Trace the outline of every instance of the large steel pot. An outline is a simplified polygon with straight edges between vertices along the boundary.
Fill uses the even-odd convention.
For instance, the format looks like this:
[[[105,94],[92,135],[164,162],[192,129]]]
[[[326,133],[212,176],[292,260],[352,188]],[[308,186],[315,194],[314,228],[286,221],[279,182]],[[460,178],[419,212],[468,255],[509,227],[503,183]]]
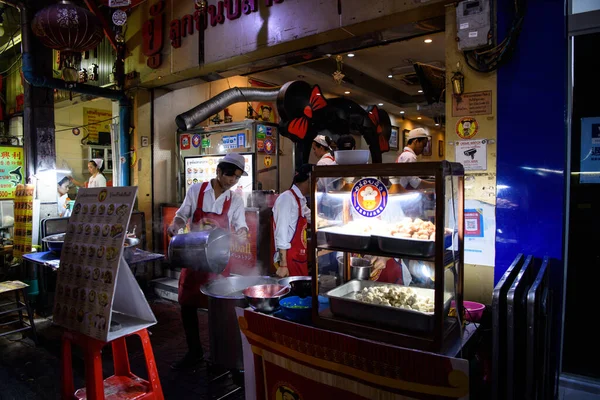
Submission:
[[[230,255],[230,241],[231,235],[227,230],[217,229],[189,233],[176,235],[170,240],[168,253],[170,262],[177,267],[188,268],[198,271],[209,272],[218,274],[222,272],[228,264]]]
[[[208,313],[210,348],[210,359],[212,363],[229,369],[243,370],[243,355],[240,332],[235,311],[235,307],[247,308],[248,304],[243,294],[243,290],[250,286],[266,284],[277,284],[277,279],[264,276],[233,276],[215,280],[201,287],[201,292],[208,297]]]

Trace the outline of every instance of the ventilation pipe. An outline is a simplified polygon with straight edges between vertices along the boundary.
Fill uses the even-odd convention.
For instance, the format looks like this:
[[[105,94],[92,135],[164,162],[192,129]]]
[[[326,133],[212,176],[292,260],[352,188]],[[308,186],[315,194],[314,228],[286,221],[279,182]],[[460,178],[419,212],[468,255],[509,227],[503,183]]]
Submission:
[[[21,26],[22,66],[22,70],[24,78],[31,86],[71,91],[77,93],[93,96],[106,98],[112,100],[119,101],[119,105],[120,109],[119,114],[120,118],[119,125],[119,140],[120,156],[113,161],[114,165],[120,165],[118,186],[129,186],[130,176],[129,150],[130,110],[130,102],[124,91],[113,90],[90,85],[80,84],[71,84],[59,79],[46,77],[37,75],[34,67],[33,56],[30,51],[31,45],[30,15],[29,10],[22,1],[0,0],[0,2],[16,8],[20,11]],[[125,157],[125,163],[120,163],[120,157]]]
[[[218,113],[231,105],[239,102],[262,101],[276,101],[280,93],[286,86],[274,89],[254,88],[241,88],[235,87],[227,90],[202,103],[186,112],[177,116],[175,122],[180,130],[189,130],[212,115]]]

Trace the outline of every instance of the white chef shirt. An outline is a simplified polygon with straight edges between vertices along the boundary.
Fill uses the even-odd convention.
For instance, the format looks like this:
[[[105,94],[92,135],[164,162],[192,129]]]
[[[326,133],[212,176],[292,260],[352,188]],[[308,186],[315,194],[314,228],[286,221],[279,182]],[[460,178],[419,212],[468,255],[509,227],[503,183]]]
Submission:
[[[396,163],[410,163],[417,162],[417,156],[411,148],[407,146],[403,151],[397,159]],[[409,185],[415,190],[421,183],[421,179],[418,177],[412,176],[414,177],[403,177],[399,180],[401,185],[405,188]]]
[[[337,178],[319,178],[317,185],[319,192],[324,192],[333,188],[331,186],[336,179]],[[325,166],[338,165],[332,155],[326,152],[319,160],[316,165],[319,166]]]
[[[298,205],[294,194],[299,197],[303,216],[306,217],[309,223],[311,219],[311,213],[306,203],[306,199],[297,186],[293,185],[290,191],[286,191],[280,195],[278,197],[274,204],[273,211],[273,215],[275,223],[275,245],[276,249],[290,249],[292,240],[296,229],[298,218]]]
[[[88,184],[88,188],[102,187],[106,187],[107,183],[106,179],[103,174],[99,173],[94,177],[92,175],[89,179]]]
[[[215,193],[210,182],[204,192],[204,198],[202,208],[203,212],[210,212],[218,214],[222,213],[224,203],[226,199],[231,198],[231,204],[227,216],[231,225],[236,232],[243,228],[248,229],[245,218],[245,212],[244,203],[241,197],[230,190],[224,191],[215,202]],[[188,190],[183,203],[176,213],[176,217],[180,218],[187,222],[193,215],[197,207],[198,197],[202,183],[192,184]]]
[[[58,200],[57,204],[57,208],[59,217],[63,217],[64,214],[66,210],[68,196],[68,192],[67,194],[61,195]]]

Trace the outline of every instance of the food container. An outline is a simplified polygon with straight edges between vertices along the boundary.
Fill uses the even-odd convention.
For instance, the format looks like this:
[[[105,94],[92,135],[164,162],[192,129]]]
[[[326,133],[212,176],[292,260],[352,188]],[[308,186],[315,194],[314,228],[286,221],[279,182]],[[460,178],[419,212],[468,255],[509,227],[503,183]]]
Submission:
[[[335,248],[357,250],[367,250],[371,245],[371,235],[352,235],[344,233],[343,227],[333,227],[323,228],[318,231],[317,240],[318,238],[318,245],[327,245]]]
[[[265,313],[271,313],[275,311],[279,308],[279,301],[290,292],[291,287],[277,284],[266,284],[264,285],[257,285],[246,288],[243,292],[243,294],[251,307],[257,311]],[[279,292],[276,296],[275,294]]]
[[[201,287],[201,292],[208,297],[208,317],[210,352],[210,359],[213,364],[229,369],[243,370],[243,357],[242,346],[236,311],[236,307],[246,308],[249,304],[243,294],[243,290],[252,285],[273,284],[277,282],[274,278],[263,276],[232,276],[212,281]]]
[[[229,232],[222,229],[214,229],[210,230],[176,235],[170,240],[168,254],[171,265],[181,268],[189,268],[193,270],[219,274],[225,269],[230,257],[230,240],[231,236]]]
[[[309,276],[291,276],[285,278],[279,279],[278,284],[285,286],[289,285],[291,288],[289,295],[302,297],[303,298],[311,295],[312,282],[312,278]]]
[[[381,251],[398,255],[408,255],[426,257],[431,257],[435,255],[435,240],[428,240],[407,238],[403,238],[385,235],[373,235],[374,240],[376,240],[378,247]],[[452,234],[446,234],[444,238],[444,249],[446,249],[452,245]]]
[[[335,159],[337,164],[340,165],[367,164],[370,156],[370,150],[339,150],[334,152]]]
[[[482,316],[486,306],[481,303],[470,301],[463,301],[464,315],[465,320],[471,322],[480,322]],[[455,308],[455,303],[456,302],[452,301],[451,306],[453,308]]]
[[[434,319],[434,314],[388,306],[371,304],[356,300],[356,294],[361,291],[366,287],[379,286],[386,286],[390,284],[366,280],[353,280],[328,292],[331,312],[335,315],[349,319],[372,323],[378,325],[404,329],[408,331],[429,332],[433,331]],[[435,290],[411,287],[418,295],[429,297],[433,300]],[[449,294],[445,304],[445,315],[447,314],[450,307],[451,296]]]
[[[42,241],[46,243],[48,250],[53,252],[57,254],[60,254],[64,243],[66,233],[59,233],[61,234],[56,234],[48,236],[42,238]]]
[[[305,323],[311,321],[312,305],[312,297],[308,296],[303,298],[296,296],[290,296],[281,300],[280,304],[282,311],[284,317],[290,320]]]

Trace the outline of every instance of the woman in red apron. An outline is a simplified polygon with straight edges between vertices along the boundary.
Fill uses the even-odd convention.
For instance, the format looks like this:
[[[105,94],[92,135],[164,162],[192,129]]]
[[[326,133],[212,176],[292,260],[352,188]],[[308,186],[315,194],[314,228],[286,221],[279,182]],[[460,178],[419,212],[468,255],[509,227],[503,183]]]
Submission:
[[[274,259],[278,267],[276,272],[279,277],[294,276],[308,276],[307,247],[306,231],[308,224],[309,209],[303,204],[303,199],[309,192],[311,165],[303,165],[297,171],[291,188],[279,196],[273,208],[273,228],[276,253]],[[291,226],[295,228],[290,239]]]
[[[248,175],[244,172],[245,160],[242,155],[232,153],[225,156],[219,163],[217,167],[217,177],[209,182],[193,185],[188,190],[185,199],[168,231],[172,235],[176,234],[190,220],[190,231],[196,231],[209,230],[219,228],[229,230],[232,225],[240,237],[247,235],[247,228],[244,215],[244,202],[239,196],[235,196],[229,189],[238,182],[241,175]],[[193,270],[186,268],[182,268],[179,281],[178,300],[181,305],[182,320],[189,352],[182,359],[171,366],[175,369],[193,368],[203,360],[203,351],[200,342],[197,309],[206,306],[204,298],[200,291],[201,286],[216,278],[218,275]],[[229,276],[229,264],[221,275]],[[217,204],[222,201],[222,208]],[[203,211],[208,209],[213,211]]]

